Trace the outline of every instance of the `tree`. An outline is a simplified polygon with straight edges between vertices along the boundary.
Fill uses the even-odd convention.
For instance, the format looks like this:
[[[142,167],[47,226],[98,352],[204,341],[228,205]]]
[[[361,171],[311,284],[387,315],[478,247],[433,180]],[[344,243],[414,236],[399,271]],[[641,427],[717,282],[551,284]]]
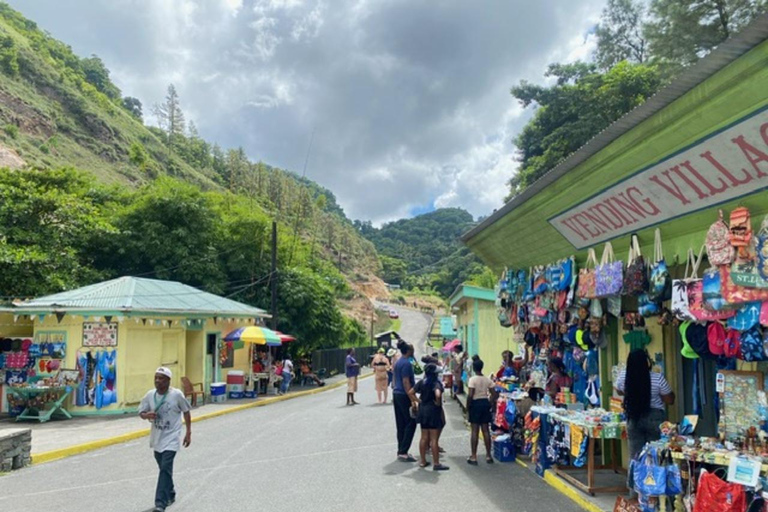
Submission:
[[[110,81],[110,73],[100,58],[96,55],[92,55],[90,58],[86,58],[81,60],[80,64],[85,80],[101,92],[111,99],[115,100],[120,98],[120,90]]]
[[[535,114],[515,140],[521,164],[518,173],[510,180],[511,196],[519,193],[617,119],[643,102],[657,90],[661,82],[659,74],[654,67],[623,61],[604,74],[597,72],[594,65],[578,63],[563,65],[550,65],[547,75],[557,77],[557,83],[549,88],[524,82],[512,89],[512,93],[525,108],[533,104],[538,106]]]
[[[647,59],[647,42],[643,34],[643,22],[645,18],[646,10],[644,4],[637,0],[609,0],[607,7],[603,11],[600,22],[596,30],[598,41],[597,48],[595,52],[595,59],[601,69],[608,70],[620,62],[625,60],[636,63],[644,63]]]
[[[768,10],[768,0],[652,0],[650,8],[651,19],[645,25],[644,29],[654,61],[661,65],[668,76],[673,74],[681,68],[694,63],[747,24],[760,14]]]
[[[134,97],[125,97],[122,102],[123,108],[140,121],[143,121],[143,108],[142,104],[140,100]]]
[[[17,76],[19,73],[18,50],[13,39],[9,36],[0,36],[0,68],[7,74],[11,76]]]
[[[153,105],[153,113],[156,117],[159,125],[165,132],[167,137],[167,143],[169,150],[169,154],[173,153],[175,144],[178,139],[184,136],[185,130],[185,123],[183,111],[181,110],[179,97],[174,85],[170,84],[167,90],[167,94],[164,103]]]

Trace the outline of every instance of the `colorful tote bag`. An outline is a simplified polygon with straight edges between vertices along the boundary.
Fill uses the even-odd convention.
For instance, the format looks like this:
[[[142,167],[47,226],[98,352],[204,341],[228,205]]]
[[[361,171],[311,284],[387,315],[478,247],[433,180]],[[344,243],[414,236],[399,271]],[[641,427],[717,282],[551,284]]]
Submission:
[[[623,291],[624,294],[637,296],[648,291],[648,271],[645,260],[642,255],[638,237],[634,233],[631,237],[627,267],[624,274]]]
[[[652,301],[663,301],[671,299],[671,278],[663,253],[661,233],[660,229],[655,229],[655,261],[650,270],[650,278],[648,294]]]
[[[723,298],[721,290],[721,274],[718,268],[712,267],[704,272],[703,281],[703,296],[706,307],[714,311],[719,311],[727,307],[729,301],[727,301]]]
[[[584,268],[580,269],[577,287],[577,294],[579,298],[584,299],[596,298],[595,286],[596,286],[595,278],[596,256],[594,249],[588,249],[588,256]]]
[[[731,329],[735,329],[739,331],[745,331],[750,329],[759,324],[762,303],[758,302],[752,302],[744,305],[736,311],[736,314],[728,320],[728,325]]]
[[[614,251],[610,242],[606,242],[600,264],[596,267],[595,278],[596,282],[595,287],[595,292],[597,297],[604,297],[620,294],[623,286],[623,262],[620,260],[615,260]]]
[[[690,310],[689,288],[694,281],[698,280],[698,269],[703,256],[704,247],[702,247],[697,258],[692,249],[688,249],[688,254],[685,273],[683,279],[673,279],[672,286],[671,311],[675,317],[682,321],[692,321],[697,320]]]
[[[758,301],[762,302],[768,300],[768,288],[752,288],[736,285],[731,278],[731,270],[729,265],[720,267],[720,276],[722,295],[723,300],[730,304],[736,305]]]
[[[723,320],[731,317],[735,315],[735,310],[729,309],[718,311],[714,311],[705,307],[703,292],[703,280],[697,280],[690,282],[688,288],[689,306],[689,310],[697,321],[706,321]]]

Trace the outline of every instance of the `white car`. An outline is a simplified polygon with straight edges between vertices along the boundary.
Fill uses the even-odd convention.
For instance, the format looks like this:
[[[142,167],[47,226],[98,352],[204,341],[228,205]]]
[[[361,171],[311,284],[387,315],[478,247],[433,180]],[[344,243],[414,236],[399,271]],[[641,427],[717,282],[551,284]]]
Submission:
[[[399,317],[399,315],[397,311],[393,309],[389,311],[389,318],[394,319],[398,319]]]

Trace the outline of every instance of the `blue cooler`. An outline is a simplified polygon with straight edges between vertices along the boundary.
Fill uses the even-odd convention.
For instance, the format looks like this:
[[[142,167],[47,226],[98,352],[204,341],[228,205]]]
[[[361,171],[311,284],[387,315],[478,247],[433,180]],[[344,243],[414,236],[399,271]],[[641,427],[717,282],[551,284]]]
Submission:
[[[222,382],[215,382],[217,383],[212,383],[210,388],[211,394],[211,401],[214,403],[221,403],[226,401],[226,383]]]
[[[493,454],[494,458],[500,462],[514,462],[516,458],[516,452],[515,447],[511,440],[501,441],[502,442],[493,441]]]

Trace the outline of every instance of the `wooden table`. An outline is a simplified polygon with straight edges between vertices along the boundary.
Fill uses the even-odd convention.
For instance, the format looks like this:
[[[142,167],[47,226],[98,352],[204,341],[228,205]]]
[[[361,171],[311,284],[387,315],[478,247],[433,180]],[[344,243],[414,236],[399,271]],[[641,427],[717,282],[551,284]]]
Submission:
[[[571,474],[577,471],[584,471],[584,468],[579,468],[572,466],[555,466],[554,471],[558,475],[582,491],[592,496],[598,493],[622,493],[628,490],[626,486],[598,487],[595,484],[595,470],[601,470],[610,469],[617,474],[626,474],[626,470],[617,465],[617,460],[616,443],[620,442],[620,438],[604,439],[610,445],[611,455],[611,465],[596,465],[595,460],[595,450],[596,438],[590,435],[588,439],[587,458],[587,464],[586,468],[587,478],[587,483],[585,484]]]
[[[16,421],[27,420],[36,420],[42,423],[48,421],[55,415],[62,416],[67,419],[73,418],[63,407],[64,403],[71,392],[71,387],[10,387],[9,389],[17,396],[26,402],[25,408],[20,415],[16,417]],[[31,404],[32,399],[40,395],[48,393],[55,393],[59,396],[56,400],[45,403],[42,408],[37,408]]]

